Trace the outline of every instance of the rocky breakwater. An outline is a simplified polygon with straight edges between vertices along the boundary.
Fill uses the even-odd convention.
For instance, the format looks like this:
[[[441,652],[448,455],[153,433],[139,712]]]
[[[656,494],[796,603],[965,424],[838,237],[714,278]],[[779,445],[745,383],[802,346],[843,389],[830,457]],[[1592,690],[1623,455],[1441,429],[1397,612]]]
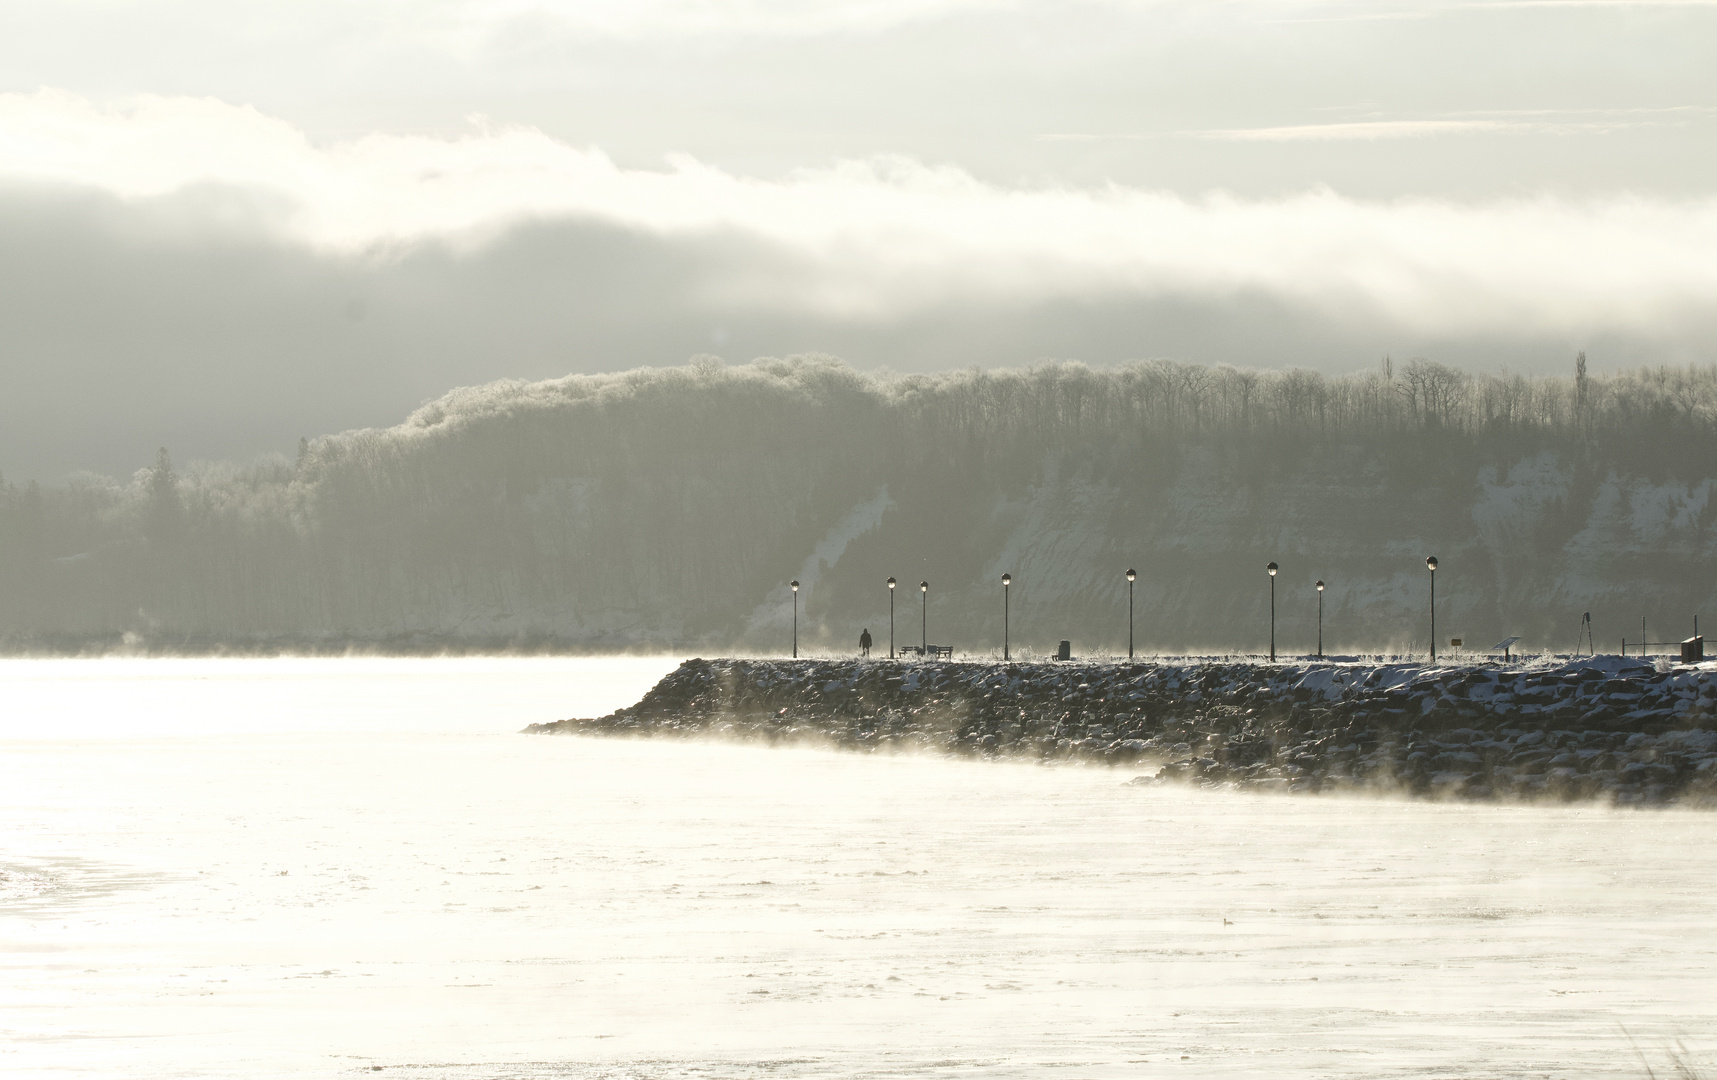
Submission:
[[[778,743],[813,742],[866,751],[914,748],[963,755],[1102,762],[1151,768],[1132,783],[1179,782],[1305,791],[1396,790],[1427,797],[1605,799],[1621,802],[1717,805],[1717,663],[1689,666],[1601,657],[1511,664],[1436,665],[1360,661],[1267,663],[1229,660],[1092,663],[894,662],[882,660],[688,660],[636,704],[604,717],[531,725],[525,733],[744,738]]]

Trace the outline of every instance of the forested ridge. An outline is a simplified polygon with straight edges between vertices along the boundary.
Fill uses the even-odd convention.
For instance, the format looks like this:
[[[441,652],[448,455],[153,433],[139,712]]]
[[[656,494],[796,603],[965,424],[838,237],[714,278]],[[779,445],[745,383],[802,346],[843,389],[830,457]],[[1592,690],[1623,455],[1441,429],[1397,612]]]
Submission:
[[[1153,362],[1103,370],[1072,364],[926,375],[863,374],[824,356],[728,365],[703,357],[685,366],[456,389],[393,427],[306,439],[294,459],[176,469],[167,450],[126,482],[87,475],[57,486],[0,482],[0,633],[11,650],[274,648],[623,648],[785,650],[791,614],[787,580],[800,578],[800,639],[808,648],[848,648],[866,625],[886,644],[889,575],[899,579],[897,638],[919,640],[920,580],[929,580],[928,638],[977,652],[1001,644],[1001,573],[1013,574],[1011,632],[1016,648],[1126,649],[1127,567],[1139,570],[1134,616],[1141,649],[1262,649],[1269,635],[1267,561],[1278,561],[1278,637],[1285,652],[1315,647],[1315,578],[1326,579],[1325,638],[1329,650],[1423,647],[1427,639],[1425,554],[1440,557],[1438,633],[1482,644],[1516,633],[1538,648],[1571,649],[1581,612],[1591,610],[1603,649],[1650,618],[1653,640],[1681,635],[1717,586],[1709,499],[1717,465],[1717,367],[1657,368],[1590,376],[1581,357],[1568,377],[1473,374],[1418,359],[1339,377]]]

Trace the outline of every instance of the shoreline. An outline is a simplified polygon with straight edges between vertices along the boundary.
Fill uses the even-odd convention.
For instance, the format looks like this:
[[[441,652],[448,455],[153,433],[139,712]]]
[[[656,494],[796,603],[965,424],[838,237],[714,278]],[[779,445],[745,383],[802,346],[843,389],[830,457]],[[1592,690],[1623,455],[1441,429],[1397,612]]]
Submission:
[[[1224,659],[1057,662],[695,659],[684,662],[636,703],[603,717],[530,725],[521,733],[741,738],[774,744],[812,742],[863,752],[915,749],[972,757],[1082,761],[1148,768],[1132,784],[1181,782],[1262,790],[1399,792],[1422,798],[1607,800],[1617,804],[1717,806],[1717,662],[1685,666],[1600,655],[1592,658],[1432,665],[1403,661],[1343,660],[1268,662]]]

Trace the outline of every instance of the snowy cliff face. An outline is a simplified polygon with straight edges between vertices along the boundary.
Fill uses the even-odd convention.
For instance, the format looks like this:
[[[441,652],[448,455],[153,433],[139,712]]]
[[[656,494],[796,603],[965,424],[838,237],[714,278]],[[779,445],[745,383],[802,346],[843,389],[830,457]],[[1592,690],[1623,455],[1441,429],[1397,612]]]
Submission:
[[[791,645],[795,577],[801,650],[852,650],[864,628],[887,653],[892,575],[895,644],[950,643],[963,654],[999,651],[1003,637],[1002,573],[1012,574],[1008,636],[1015,655],[1043,655],[1068,638],[1079,656],[1126,652],[1129,566],[1137,570],[1132,622],[1139,651],[1261,651],[1270,645],[1270,562],[1274,560],[1277,651],[1304,655],[1318,645],[1317,579],[1323,579],[1325,652],[1422,651],[1430,641],[1428,554],[1438,556],[1436,637],[1480,648],[1518,634],[1527,649],[1571,650],[1589,610],[1603,650],[1637,638],[1642,615],[1654,641],[1684,638],[1717,587],[1708,503],[1717,462],[1717,377],[1707,372],[1574,383],[1464,378],[1431,408],[1406,377],[1386,371],[1339,380],[1154,365],[1098,373],[1077,366],[881,380],[815,357],[728,369],[712,365],[459,390],[388,431],[354,432],[305,443],[296,462],[176,475],[166,455],[127,486],[96,481],[45,491],[0,485],[0,628],[15,645],[133,638],[168,647],[251,641],[391,642],[409,647],[530,645],[786,651]]]
[[[1048,455],[1034,484],[1017,494],[995,496],[984,519],[949,522],[971,552],[966,567],[881,534],[871,540],[912,568],[903,576],[878,558],[861,568],[831,567],[842,594],[826,607],[813,597],[818,633],[847,605],[859,621],[873,628],[884,613],[877,584],[887,571],[897,576],[932,577],[930,640],[975,651],[998,649],[1002,633],[1001,573],[1011,573],[1009,636],[1014,649],[1043,654],[1063,637],[1081,654],[1124,654],[1127,642],[1126,569],[1137,569],[1132,606],[1136,647],[1145,651],[1263,651],[1269,644],[1270,582],[1264,564],[1282,567],[1275,583],[1277,646],[1281,654],[1313,652],[1318,644],[1317,580],[1323,579],[1325,653],[1424,650],[1429,640],[1430,579],[1424,559],[1436,554],[1437,630],[1441,649],[1461,637],[1469,651],[1518,635],[1534,650],[1570,651],[1581,631],[1581,613],[1592,611],[1600,648],[1617,649],[1622,634],[1637,643],[1644,616],[1653,641],[1690,635],[1717,579],[1702,556],[1717,539],[1702,516],[1711,481],[1595,477],[1552,449],[1474,467],[1463,482],[1404,483],[1363,452],[1338,452],[1262,483],[1237,475],[1232,460],[1210,447],[1190,447],[1169,467],[1135,478],[1125,461],[1076,463]],[[920,630],[916,595],[902,640],[916,643]]]

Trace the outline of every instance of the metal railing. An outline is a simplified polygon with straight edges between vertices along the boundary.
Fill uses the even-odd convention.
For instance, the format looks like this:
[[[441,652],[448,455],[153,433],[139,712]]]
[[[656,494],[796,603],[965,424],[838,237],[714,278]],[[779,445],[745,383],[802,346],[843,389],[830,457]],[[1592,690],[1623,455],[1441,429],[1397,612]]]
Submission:
[[[1624,637],[1621,642],[1621,655],[1626,656],[1631,645],[1635,651],[1636,655],[1645,656],[1650,654],[1649,650],[1654,647],[1672,651],[1678,656],[1682,649],[1683,641],[1659,642],[1637,641],[1630,643]]]

